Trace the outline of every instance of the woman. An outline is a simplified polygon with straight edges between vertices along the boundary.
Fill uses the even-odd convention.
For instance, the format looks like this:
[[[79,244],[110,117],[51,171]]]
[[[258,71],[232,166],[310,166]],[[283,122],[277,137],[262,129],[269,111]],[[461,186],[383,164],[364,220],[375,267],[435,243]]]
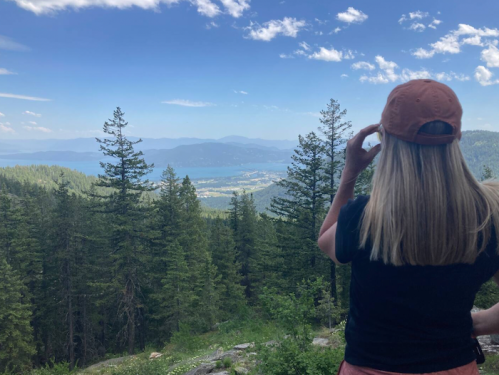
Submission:
[[[499,226],[499,184],[494,182],[478,183],[467,167],[459,147],[462,111],[458,98],[448,86],[432,80],[414,80],[396,87],[389,96],[379,125],[372,125],[360,131],[347,145],[345,166],[336,196],[320,231],[319,248],[338,264],[352,263],[352,275],[349,314],[345,333],[347,345],[340,375],[430,373],[457,375],[478,375],[472,335],[499,333],[499,305],[472,316],[470,312],[477,292],[482,284],[494,276],[499,281],[499,247],[495,231]],[[356,179],[381,150],[373,181],[372,195],[352,199]],[[382,136],[381,144],[367,151],[362,148],[365,138],[377,132]]]

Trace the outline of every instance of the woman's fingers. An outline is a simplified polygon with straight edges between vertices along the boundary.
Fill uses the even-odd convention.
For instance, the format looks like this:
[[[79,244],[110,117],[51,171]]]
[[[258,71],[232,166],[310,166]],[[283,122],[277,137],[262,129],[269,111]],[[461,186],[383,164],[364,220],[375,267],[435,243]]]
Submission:
[[[367,158],[369,161],[370,164],[372,161],[381,150],[381,144],[377,144],[377,145],[373,147],[368,151],[367,152]]]
[[[352,139],[352,145],[356,147],[362,147],[366,137],[377,132],[379,130],[380,124],[374,124],[364,128],[353,138]]]

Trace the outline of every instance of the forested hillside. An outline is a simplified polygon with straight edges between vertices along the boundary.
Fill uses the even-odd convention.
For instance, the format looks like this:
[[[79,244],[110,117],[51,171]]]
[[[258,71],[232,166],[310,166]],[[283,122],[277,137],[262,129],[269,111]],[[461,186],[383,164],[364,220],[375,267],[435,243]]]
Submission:
[[[68,184],[68,190],[79,194],[90,189],[93,183],[97,182],[97,178],[93,176],[89,176],[75,170],[58,166],[36,165],[29,166],[20,166],[0,168],[0,175],[10,180],[23,183],[24,182],[41,186],[49,190],[57,189],[57,184],[62,172],[64,175],[64,179]]]

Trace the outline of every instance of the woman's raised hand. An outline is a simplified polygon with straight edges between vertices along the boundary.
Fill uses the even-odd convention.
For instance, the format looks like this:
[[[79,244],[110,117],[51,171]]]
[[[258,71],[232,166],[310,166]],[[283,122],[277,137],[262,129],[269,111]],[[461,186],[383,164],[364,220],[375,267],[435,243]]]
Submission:
[[[381,144],[376,145],[368,151],[363,148],[363,144],[366,138],[366,137],[379,131],[380,124],[374,124],[363,129],[347,142],[345,167],[343,173],[344,176],[349,179],[355,179],[363,170],[367,168],[381,149]]]

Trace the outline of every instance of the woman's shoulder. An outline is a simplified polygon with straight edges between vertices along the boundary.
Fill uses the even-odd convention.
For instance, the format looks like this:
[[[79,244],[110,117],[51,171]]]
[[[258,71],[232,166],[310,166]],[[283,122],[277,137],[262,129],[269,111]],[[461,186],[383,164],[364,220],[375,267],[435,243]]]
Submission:
[[[343,206],[341,210],[343,214],[349,213],[350,214],[358,213],[359,211],[362,212],[366,206],[369,201],[370,197],[369,195],[360,195],[353,199],[349,199],[347,203]]]

